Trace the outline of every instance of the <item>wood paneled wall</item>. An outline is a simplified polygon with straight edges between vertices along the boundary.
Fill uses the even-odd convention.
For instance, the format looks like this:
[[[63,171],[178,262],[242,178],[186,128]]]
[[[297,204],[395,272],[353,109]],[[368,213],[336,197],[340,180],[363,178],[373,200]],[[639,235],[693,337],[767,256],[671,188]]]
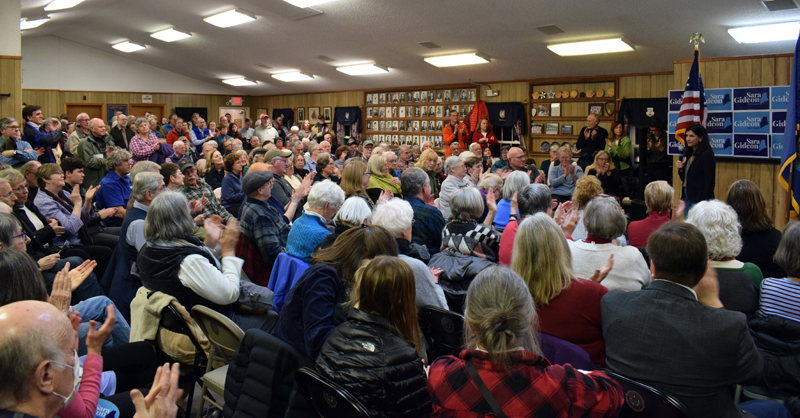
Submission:
[[[758,86],[789,85],[791,81],[791,54],[745,57],[721,58],[701,60],[699,67],[705,88],[744,87]],[[787,194],[778,182],[779,164],[766,162],[717,162],[715,197],[723,201],[731,184],[740,179],[749,179],[757,184],[765,196],[768,212],[772,215],[776,228],[781,229],[787,222]],[[675,61],[672,89],[684,89],[691,67],[691,61]],[[680,180],[675,169],[673,182],[677,191],[680,186]]]
[[[21,84],[22,80],[21,71],[21,57],[0,57],[0,94],[11,94],[11,97],[0,97],[0,117],[13,117],[19,121],[21,117],[22,101],[23,103]]]
[[[657,74],[644,75],[621,76],[618,81],[619,91],[616,96],[621,99],[624,98],[659,98],[668,96],[668,91],[673,88],[673,81],[674,75],[671,73],[655,73]]]

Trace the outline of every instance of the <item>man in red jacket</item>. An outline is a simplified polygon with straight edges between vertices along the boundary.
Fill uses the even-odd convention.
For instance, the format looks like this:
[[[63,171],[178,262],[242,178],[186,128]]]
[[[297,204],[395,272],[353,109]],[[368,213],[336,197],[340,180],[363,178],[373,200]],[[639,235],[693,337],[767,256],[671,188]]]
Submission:
[[[190,138],[190,134],[185,130],[183,120],[184,119],[178,118],[175,123],[175,128],[169,131],[166,138],[168,143],[171,147],[180,137]]]
[[[443,128],[443,135],[445,152],[445,156],[448,157],[451,155],[450,144],[457,139],[461,149],[467,149],[468,127],[462,122],[458,122],[459,114],[457,110],[452,110],[450,113],[450,122]]]

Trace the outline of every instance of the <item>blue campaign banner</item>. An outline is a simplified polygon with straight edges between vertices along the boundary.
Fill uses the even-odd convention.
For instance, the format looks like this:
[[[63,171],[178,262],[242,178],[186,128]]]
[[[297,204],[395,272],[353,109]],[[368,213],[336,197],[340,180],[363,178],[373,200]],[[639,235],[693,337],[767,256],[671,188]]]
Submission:
[[[684,147],[675,137],[674,133],[672,134],[668,134],[668,155],[682,155]]]
[[[784,142],[784,134],[773,134],[771,137],[772,145],[771,150],[771,154],[770,158],[779,159],[782,157],[783,148]]]
[[[769,87],[756,87],[752,88],[737,88],[733,89],[733,102],[734,110],[766,110],[770,109],[771,101],[770,103]]]
[[[676,127],[679,115],[680,114],[676,112],[674,113],[669,113],[668,116],[668,127],[667,132],[669,133],[673,133],[673,135],[676,131]]]
[[[705,89],[706,105],[707,111],[711,112],[720,111],[732,111],[732,89],[728,88],[724,89]]]
[[[786,112],[772,111],[771,134],[783,134],[785,130],[785,126]]]
[[[674,90],[669,92],[669,112],[679,112],[684,94],[684,90]]]
[[[772,110],[786,110],[788,106],[789,94],[789,86],[776,86],[771,88],[771,106]]]
[[[733,112],[709,112],[706,116],[706,127],[709,134],[733,134]]]
[[[770,134],[770,112],[766,111],[762,112],[735,112],[733,121],[734,133],[741,134]]]
[[[715,155],[720,156],[733,156],[733,134],[710,134],[709,139],[711,147]]]
[[[769,144],[769,135],[753,134],[734,134],[733,144],[734,152],[733,156],[745,157],[768,158],[770,153]]]

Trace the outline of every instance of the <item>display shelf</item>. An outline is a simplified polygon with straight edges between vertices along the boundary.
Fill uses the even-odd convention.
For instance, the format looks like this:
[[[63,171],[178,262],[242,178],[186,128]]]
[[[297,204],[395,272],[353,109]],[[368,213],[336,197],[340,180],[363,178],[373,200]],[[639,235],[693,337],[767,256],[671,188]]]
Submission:
[[[597,102],[601,101],[606,102],[615,100],[615,97],[594,97],[590,98],[586,97],[580,97],[578,98],[573,98],[563,99],[565,98],[557,99],[531,99],[529,103],[549,103],[566,102],[564,103],[573,102]]]
[[[563,116],[559,117],[539,116],[534,117],[530,117],[532,121],[568,121],[585,122],[586,116],[582,117],[578,116]],[[609,121],[613,122],[617,119],[613,116],[603,116],[598,118],[601,121]]]

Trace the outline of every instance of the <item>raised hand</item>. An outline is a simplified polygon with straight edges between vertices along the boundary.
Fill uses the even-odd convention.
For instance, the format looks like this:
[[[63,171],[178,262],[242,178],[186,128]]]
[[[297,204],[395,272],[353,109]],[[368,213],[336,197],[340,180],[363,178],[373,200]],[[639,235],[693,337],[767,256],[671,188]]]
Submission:
[[[99,185],[97,186],[91,187],[86,191],[85,198],[87,201],[91,201],[95,196],[97,192],[101,186]],[[77,185],[73,187],[75,188],[79,188],[81,186]]]
[[[518,192],[514,192],[514,194],[511,200],[510,207],[510,212],[512,215],[516,215],[518,211]]]
[[[77,207],[81,206],[83,202],[83,200],[80,194],[80,188],[80,186],[73,187],[70,197],[74,206]]]
[[[135,407],[136,411],[134,418],[175,418],[177,414],[177,402],[182,396],[183,390],[178,388],[179,371],[180,363],[176,362],[171,367],[166,363],[158,369],[151,389],[146,399],[138,389],[131,390],[130,395]]]
[[[429,267],[429,271],[430,271],[433,277],[434,283],[438,283],[439,281],[439,275],[444,271],[441,269],[437,268]]]
[[[235,255],[235,246],[238,241],[240,233],[238,222],[234,219],[230,219],[227,223],[224,231],[219,239],[219,244],[220,242],[223,257]]]
[[[86,338],[87,354],[101,354],[101,351],[105,342],[110,336],[116,322],[114,306],[109,304],[106,308],[107,312],[106,319],[101,327],[98,329],[94,320],[89,320],[89,330]]]
[[[490,213],[492,212],[496,212],[497,210],[497,206],[496,201],[495,192],[493,188],[489,188],[487,191],[486,196],[486,204],[488,208]]]
[[[93,260],[86,260],[79,266],[74,269],[69,271],[69,275],[71,279],[72,289],[73,291],[77,289],[83,282],[93,271],[96,266],[97,266],[97,262]]]
[[[68,314],[70,310],[70,305],[72,289],[71,279],[68,273],[69,271],[69,263],[66,263],[65,267],[56,274],[53,284],[51,293],[48,298],[48,302],[62,312]]]
[[[561,224],[562,231],[567,237],[571,237],[571,236],[575,229],[580,218],[580,213],[576,210],[570,210],[568,215],[566,219],[562,225]]]
[[[598,269],[591,275],[589,279],[598,283],[600,283],[609,273],[613,266],[613,260],[614,256],[612,253],[609,257],[608,261],[602,268]]]

